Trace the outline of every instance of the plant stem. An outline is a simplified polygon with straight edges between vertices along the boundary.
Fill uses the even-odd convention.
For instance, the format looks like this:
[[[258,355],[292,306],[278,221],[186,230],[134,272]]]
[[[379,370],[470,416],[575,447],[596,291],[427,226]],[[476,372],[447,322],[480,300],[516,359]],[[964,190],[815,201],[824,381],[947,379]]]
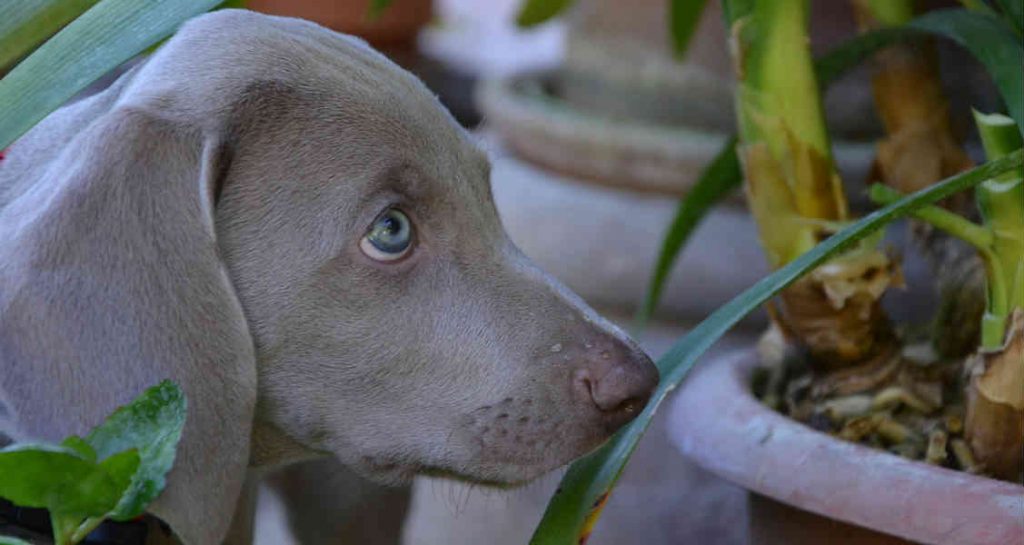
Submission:
[[[745,173],[747,194],[771,265],[778,268],[813,247],[824,236],[819,226],[804,219],[842,221],[847,219],[847,205],[833,161],[806,30],[808,0],[733,1],[727,5],[733,37],[732,49],[739,82],[736,97],[741,146],[739,150]]]
[[[73,531],[77,525],[78,517],[71,515],[60,514],[51,512],[51,526],[53,534],[54,545],[72,545],[77,542],[73,540]]]
[[[996,348],[1001,346],[1007,317],[1013,308],[1008,298],[1010,282],[1014,279],[1005,275],[1000,259],[995,247],[997,237],[986,227],[977,225],[964,218],[937,206],[927,205],[913,211],[911,215],[968,243],[977,250],[985,266],[988,286],[988,309],[982,320],[981,328],[982,346],[988,348]],[[881,184],[874,184],[870,190],[870,199],[879,204],[890,204],[899,200],[903,195],[891,188]]]
[[[89,517],[81,523],[71,536],[71,543],[77,543],[83,540],[104,521],[104,517]]]
[[[911,215],[951,234],[970,244],[981,252],[991,252],[994,238],[993,234],[985,228],[945,209],[932,205],[928,205],[915,210]],[[869,195],[872,201],[878,204],[886,205],[895,202],[905,196],[888,186],[881,184],[873,184],[870,189]]]
[[[989,308],[983,322],[983,347],[987,349],[998,349],[1002,344],[1007,321],[1014,308],[1024,308],[1024,168],[1019,168],[982,183],[976,190],[976,199],[987,229],[994,235],[992,245],[994,261],[990,275]],[[987,155],[990,160],[1005,156],[1023,147],[1021,135],[1013,120],[1001,114],[983,114],[975,111],[974,116]],[[1002,285],[995,285],[1001,279]]]

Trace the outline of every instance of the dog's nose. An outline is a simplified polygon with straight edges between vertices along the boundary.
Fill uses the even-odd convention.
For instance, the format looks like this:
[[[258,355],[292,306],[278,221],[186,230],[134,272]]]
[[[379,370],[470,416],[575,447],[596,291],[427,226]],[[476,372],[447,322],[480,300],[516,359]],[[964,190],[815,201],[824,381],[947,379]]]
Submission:
[[[613,431],[632,420],[643,409],[658,383],[658,371],[652,362],[643,352],[620,341],[616,340],[612,349],[598,350],[587,357],[583,365],[575,371],[574,378],[576,391],[594,405],[601,413],[609,430]]]

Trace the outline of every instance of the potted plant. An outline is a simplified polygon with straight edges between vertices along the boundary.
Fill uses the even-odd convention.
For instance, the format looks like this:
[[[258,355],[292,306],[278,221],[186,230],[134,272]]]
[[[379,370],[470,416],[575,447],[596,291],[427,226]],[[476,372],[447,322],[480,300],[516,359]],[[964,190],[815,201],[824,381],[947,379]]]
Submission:
[[[1024,429],[1024,357],[1021,352],[1024,263],[1024,196],[1020,143],[1024,112],[1020,67],[1024,62],[1020,2],[968,3],[970,9],[939,10],[914,19],[908,2],[856,2],[864,31],[830,60],[863,58],[897,38],[929,33],[951,37],[982,61],[998,87],[1011,116],[977,115],[988,162],[972,170],[949,131],[942,94],[936,94],[926,55],[888,50],[875,62],[875,96],[888,132],[880,147],[876,177],[915,192],[910,198],[887,186],[874,186],[870,196],[884,207],[854,222],[834,162],[821,108],[819,84],[836,67],[812,60],[807,43],[807,0],[723,2],[739,84],[736,91],[738,145],[724,150],[680,208],[689,213],[670,232],[657,271],[659,282],[694,221],[735,179],[730,173],[741,166],[749,204],[774,273],[706,318],[658,363],[664,379],[654,399],[637,421],[606,446],[572,466],[533,537],[536,544],[580,543],[591,532],[612,487],[660,401],[681,382],[700,354],[747,311],[770,301],[775,329],[762,344],[762,356],[752,350],[731,359],[712,362],[683,389],[673,410],[675,440],[683,452],[707,468],[752,490],[750,530],[755,543],[1007,543],[1024,535],[1024,489],[1019,485]],[[897,262],[866,235],[905,213],[977,247],[987,283],[985,310],[979,319],[981,339],[969,361],[937,358],[906,340],[879,303],[887,288],[901,280]],[[958,193],[952,188],[976,186],[984,223],[977,225],[935,204]],[[752,371],[762,359],[792,362],[766,374],[767,405],[753,396]],[[967,370],[964,397],[955,377]],[[854,439],[881,446],[881,450],[853,444]],[[789,408],[787,417],[768,405]],[[923,103],[941,106],[913,111]],[[967,409],[958,415],[958,398]]]

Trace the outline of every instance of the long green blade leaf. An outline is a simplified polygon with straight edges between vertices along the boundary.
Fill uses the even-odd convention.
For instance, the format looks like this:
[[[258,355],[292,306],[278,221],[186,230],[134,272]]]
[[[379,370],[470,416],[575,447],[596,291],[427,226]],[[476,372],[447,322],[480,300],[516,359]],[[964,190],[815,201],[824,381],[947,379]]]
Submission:
[[[556,17],[566,10],[575,0],[525,0],[516,18],[516,24],[521,27],[526,28],[536,26]]]
[[[1020,130],[1024,135],[1024,68],[1024,46],[1019,38],[998,18],[982,13],[959,9],[947,9],[927,13],[910,22],[907,27],[918,29],[949,38],[966,49],[985,66],[1000,92],[1010,114]]]
[[[688,47],[690,41],[698,25],[705,6],[708,0],[670,0],[669,9],[669,28],[674,54],[679,58],[683,57]]]
[[[531,545],[576,545],[591,528],[620,474],[662,401],[684,378],[703,353],[742,318],[816,266],[856,244],[861,239],[896,219],[922,206],[933,203],[1024,164],[1024,151],[1018,151],[1010,155],[947,179],[874,212],[843,229],[811,250],[771,274],[717,310],[680,340],[657,362],[662,379],[651,400],[636,420],[621,430],[605,445],[572,465],[552,499],[531,541]]]
[[[860,34],[842,43],[815,60],[816,75],[820,87],[824,88],[828,86],[849,70],[857,66],[876,51],[895,43],[921,37],[921,32],[903,27],[884,27]]]
[[[658,302],[668,277],[679,254],[692,233],[710,209],[741,185],[743,177],[736,153],[736,137],[732,136],[725,144],[722,149],[705,169],[693,187],[680,202],[675,216],[664,238],[644,302],[636,317],[636,328],[642,329],[653,313]]]
[[[223,0],[180,0],[155,2],[148,0],[102,0],[65,28],[12,70],[0,83],[0,149],[4,148],[90,83],[173,32],[186,19],[215,7]]]
[[[0,8],[0,71],[28,53],[35,47],[94,4],[98,0],[20,0],[5,2]]]

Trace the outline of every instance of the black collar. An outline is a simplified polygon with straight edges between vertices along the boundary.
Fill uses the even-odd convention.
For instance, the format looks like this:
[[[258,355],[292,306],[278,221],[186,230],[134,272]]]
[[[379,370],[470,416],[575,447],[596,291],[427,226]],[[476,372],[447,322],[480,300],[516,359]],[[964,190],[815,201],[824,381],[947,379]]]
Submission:
[[[0,498],[0,536],[18,537],[31,543],[51,543],[51,526],[49,514],[45,509],[22,508]],[[149,516],[144,515],[138,519],[126,522],[105,521],[86,537],[81,543],[91,545],[145,545],[149,524],[145,519]]]

